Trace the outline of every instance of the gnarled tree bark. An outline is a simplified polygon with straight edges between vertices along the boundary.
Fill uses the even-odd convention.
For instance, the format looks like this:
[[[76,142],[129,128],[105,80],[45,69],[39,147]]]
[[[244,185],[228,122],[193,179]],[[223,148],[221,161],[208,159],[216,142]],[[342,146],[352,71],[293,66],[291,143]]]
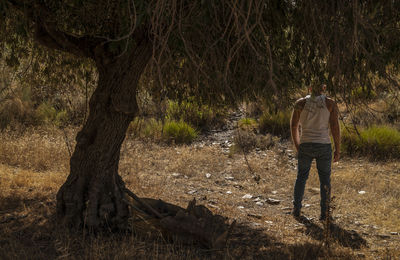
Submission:
[[[128,127],[138,110],[136,98],[137,85],[141,75],[152,54],[152,45],[144,34],[136,43],[120,57],[110,59],[104,47],[98,47],[95,52],[95,59],[99,74],[98,85],[90,101],[89,107],[90,111],[87,121],[76,137],[77,144],[74,152],[70,160],[70,175],[60,189],[57,195],[57,214],[66,223],[74,225],[83,225],[93,228],[97,228],[105,224],[109,226],[123,226],[130,212],[125,200],[124,182],[118,174],[118,167],[121,145],[124,139]]]

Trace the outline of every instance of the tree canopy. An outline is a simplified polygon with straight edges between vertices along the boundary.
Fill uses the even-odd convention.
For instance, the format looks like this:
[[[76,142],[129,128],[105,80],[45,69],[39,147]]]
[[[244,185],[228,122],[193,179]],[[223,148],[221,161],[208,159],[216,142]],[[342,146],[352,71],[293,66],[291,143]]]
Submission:
[[[133,47],[132,41],[139,33],[144,33],[152,46],[152,58],[146,71],[147,87],[156,92],[161,92],[173,97],[186,96],[200,96],[204,99],[216,102],[238,100],[260,95],[267,98],[273,95],[284,96],[303,86],[313,83],[327,83],[330,91],[346,97],[352,87],[371,85],[371,77],[376,75],[388,79],[392,85],[398,86],[391,72],[398,69],[400,29],[399,1],[319,1],[315,0],[295,1],[280,1],[276,0],[262,1],[249,0],[211,1],[158,0],[148,1],[2,1],[1,5],[3,42],[7,42],[10,65],[15,64],[21,55],[27,55],[27,39],[32,36],[45,46],[75,54],[80,57],[94,57],[100,48],[108,49],[108,60],[123,55]]]

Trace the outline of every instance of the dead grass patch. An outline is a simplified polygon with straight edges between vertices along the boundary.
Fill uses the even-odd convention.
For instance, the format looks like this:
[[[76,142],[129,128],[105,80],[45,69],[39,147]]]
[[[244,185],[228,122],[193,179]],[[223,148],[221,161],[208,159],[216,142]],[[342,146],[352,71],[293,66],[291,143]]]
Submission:
[[[128,139],[124,144],[121,155],[120,172],[129,187],[140,196],[156,198],[185,207],[190,199],[196,198],[198,203],[206,206],[216,213],[238,221],[239,225],[234,231],[225,251],[219,252],[207,251],[195,245],[183,245],[152,236],[148,237],[133,233],[88,235],[84,231],[72,232],[58,228],[54,218],[56,192],[67,176],[68,155],[61,135],[54,139],[27,134],[13,140],[12,135],[1,136],[9,149],[16,147],[16,151],[30,154],[11,157],[4,156],[8,151],[2,146],[0,172],[0,258],[15,258],[120,259],[132,258],[149,259],[253,259],[343,259],[399,257],[400,237],[389,232],[400,232],[398,219],[400,174],[398,162],[372,163],[356,159],[345,159],[333,166],[332,184],[336,207],[332,213],[340,231],[332,240],[332,247],[328,250],[319,238],[324,227],[314,219],[312,228],[296,221],[290,214],[293,186],[296,176],[296,160],[292,151],[284,149],[288,144],[279,144],[270,150],[249,152],[248,156],[249,166],[241,154],[228,154],[218,145],[200,147],[190,146],[168,146]],[[319,214],[319,193],[314,191],[320,187],[314,164],[306,189],[304,203],[309,205],[302,210],[306,216],[316,218]],[[356,234],[366,241],[368,247],[353,248],[342,242]],[[40,154],[47,170],[42,172],[34,153],[27,148],[33,144],[43,150]],[[255,183],[249,167],[262,178],[259,184]],[[279,200],[279,204],[275,205],[267,203],[268,198]],[[46,141],[52,145],[41,146]],[[21,145],[25,140],[29,145]],[[60,155],[55,159],[54,154]]]

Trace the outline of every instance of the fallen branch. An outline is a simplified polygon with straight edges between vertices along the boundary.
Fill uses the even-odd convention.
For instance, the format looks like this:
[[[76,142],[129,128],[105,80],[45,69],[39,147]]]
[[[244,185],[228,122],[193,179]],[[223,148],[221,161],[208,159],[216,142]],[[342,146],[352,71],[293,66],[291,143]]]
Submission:
[[[163,217],[161,214],[148,204],[143,201],[138,197],[131,191],[129,189],[125,188],[125,192],[131,197],[135,200],[142,206],[156,217],[160,219],[164,218]]]

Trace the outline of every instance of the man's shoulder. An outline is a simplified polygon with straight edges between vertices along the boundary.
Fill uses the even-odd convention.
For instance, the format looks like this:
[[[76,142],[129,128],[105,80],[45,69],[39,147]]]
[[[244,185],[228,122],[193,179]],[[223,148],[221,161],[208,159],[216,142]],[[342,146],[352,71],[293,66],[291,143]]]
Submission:
[[[306,98],[305,97],[298,99],[294,104],[294,109],[297,110],[301,110],[303,109],[306,102]]]
[[[337,104],[336,101],[329,97],[326,97],[326,105],[329,111],[332,111],[332,109],[337,108]]]

